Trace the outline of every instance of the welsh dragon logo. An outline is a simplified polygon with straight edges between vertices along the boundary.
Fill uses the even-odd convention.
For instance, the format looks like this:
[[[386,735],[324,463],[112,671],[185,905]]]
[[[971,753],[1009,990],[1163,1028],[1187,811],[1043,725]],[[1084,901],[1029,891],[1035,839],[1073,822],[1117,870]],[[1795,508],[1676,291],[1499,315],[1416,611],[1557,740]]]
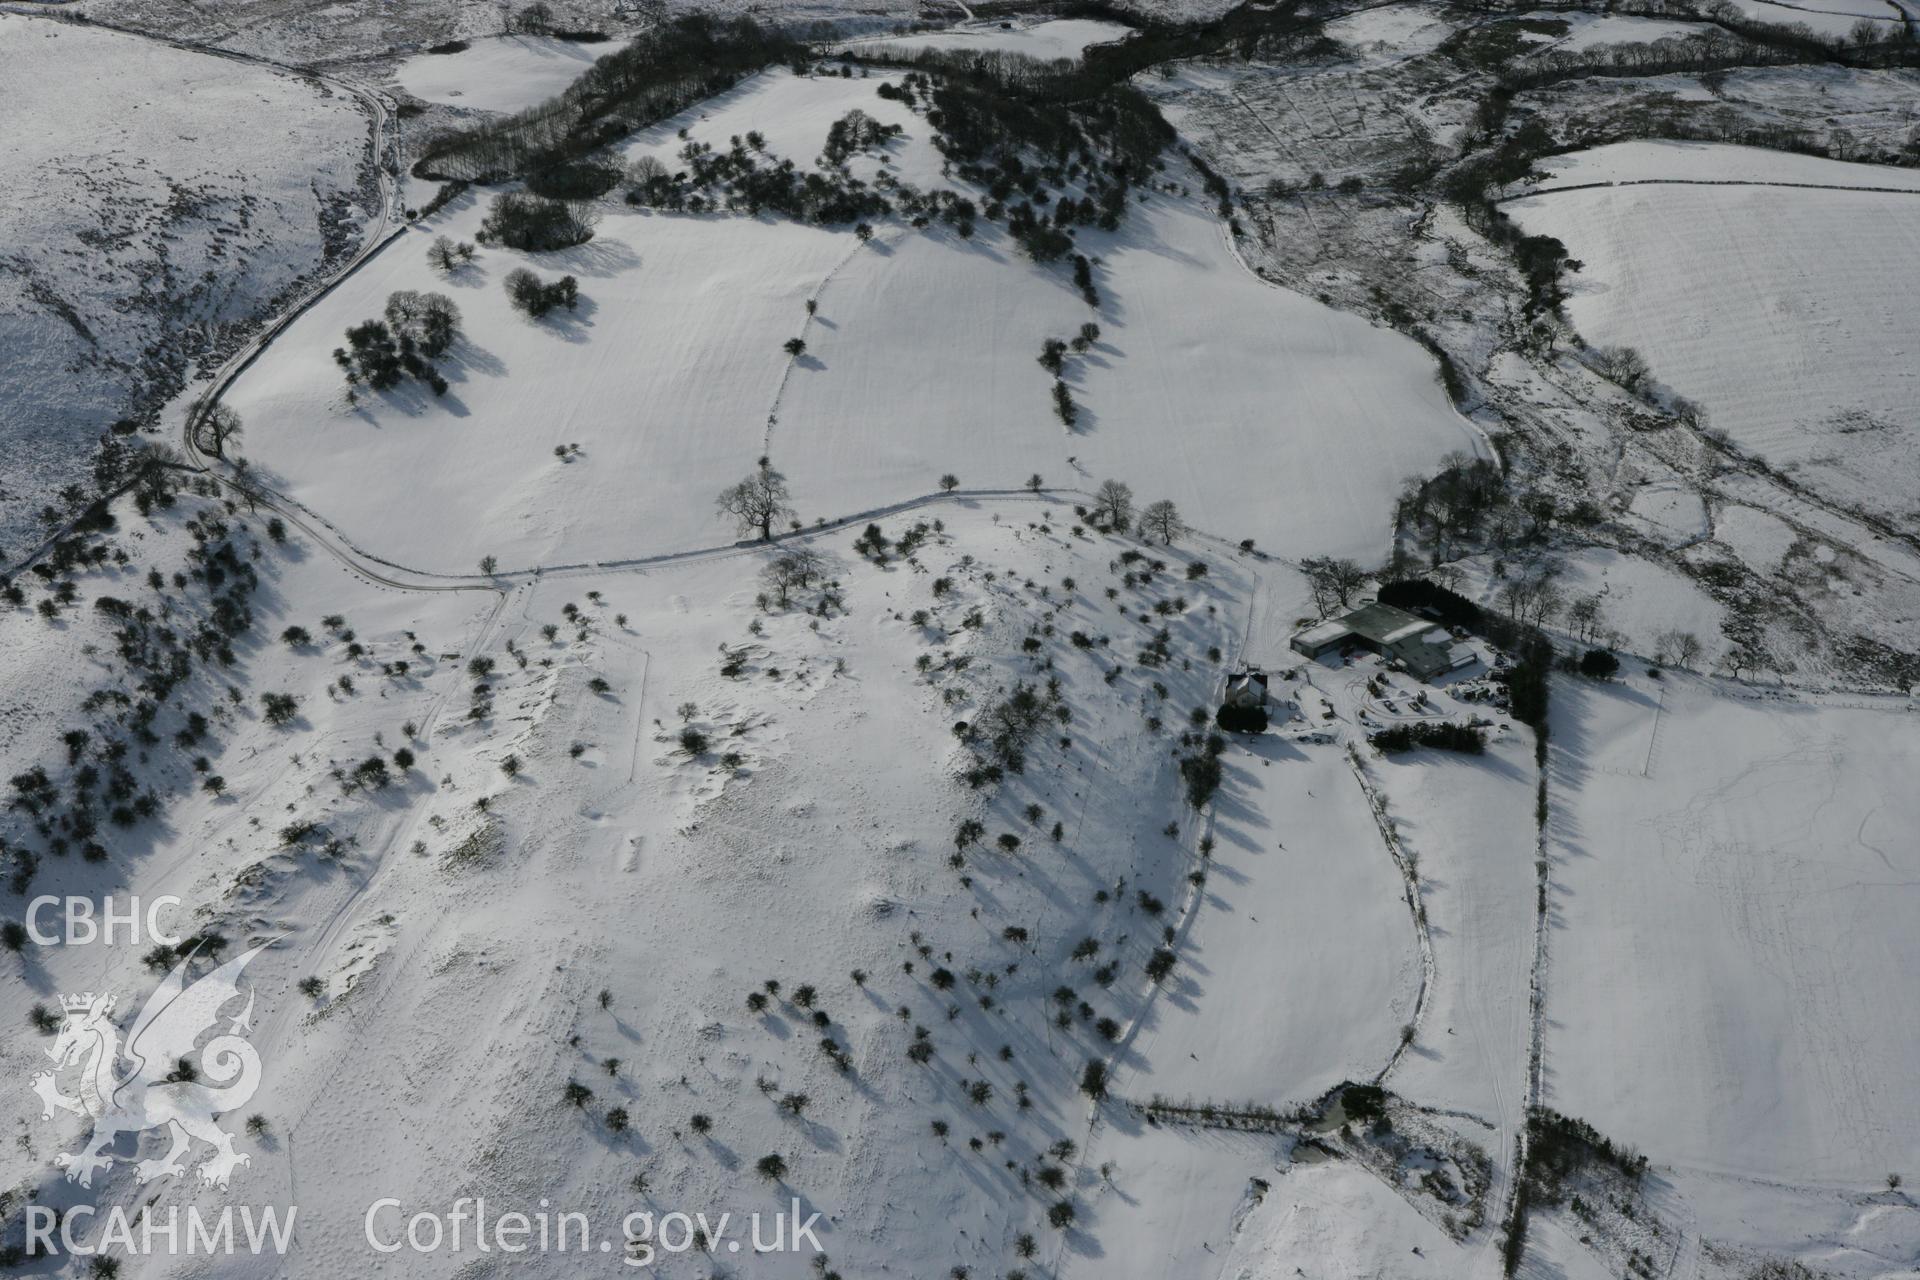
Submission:
[[[69,1180],[91,1188],[95,1172],[113,1165],[110,1151],[119,1135],[164,1127],[170,1131],[172,1146],[163,1158],[138,1161],[135,1174],[141,1183],[183,1172],[195,1139],[215,1149],[196,1169],[201,1182],[225,1188],[235,1168],[251,1163],[214,1119],[247,1104],[261,1080],[260,1058],[241,1033],[250,1029],[254,993],[248,988],[245,1007],[199,1050],[199,1072],[187,1068],[201,1035],[218,1027],[221,1008],[242,995],[238,981],[244,968],[270,942],[254,947],[189,984],[186,976],[191,953],[156,988],[128,1029],[124,1047],[112,1018],[113,996],[90,993],[61,998],[65,1019],[48,1054],[57,1069],[36,1074],[32,1087],[43,1102],[43,1118],[52,1118],[56,1109],[93,1119],[93,1132],[79,1153],[60,1153],[54,1158]],[[78,1094],[61,1093],[58,1075],[78,1068]]]

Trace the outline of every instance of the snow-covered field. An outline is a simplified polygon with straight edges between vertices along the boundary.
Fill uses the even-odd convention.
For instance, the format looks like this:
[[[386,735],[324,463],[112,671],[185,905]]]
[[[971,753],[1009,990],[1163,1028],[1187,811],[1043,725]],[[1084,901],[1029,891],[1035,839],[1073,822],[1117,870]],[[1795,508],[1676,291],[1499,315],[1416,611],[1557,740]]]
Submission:
[[[1546,1058],[1549,1103],[1639,1147],[1682,1174],[1723,1174],[1805,1188],[1868,1187],[1920,1160],[1920,1130],[1907,1097],[1919,1044],[1913,1020],[1895,1016],[1920,958],[1902,921],[1911,910],[1915,868],[1910,774],[1920,749],[1920,724],[1904,701],[1732,696],[1690,677],[1606,686],[1564,681],[1557,688],[1550,774],[1556,815],[1549,832],[1554,896]],[[1910,1209],[1901,1230],[1910,1248],[1919,1235]]]
[[[404,91],[424,101],[494,112],[512,112],[541,102],[558,94],[601,57],[622,47],[618,42],[582,43],[547,37],[517,35],[478,39],[467,49],[451,54],[419,54],[399,64],[394,79]]]
[[[883,172],[925,191],[944,185],[944,158],[933,144],[932,131],[913,111],[897,101],[881,98],[873,91],[886,77],[865,67],[870,74],[854,84],[833,76],[797,76],[777,72],[755,76],[681,114],[635,133],[620,149],[629,162],[650,155],[672,170],[685,167],[679,153],[689,140],[721,150],[729,146],[733,137],[756,131],[764,137],[766,154],[791,159],[801,169],[813,168],[832,125],[855,106],[884,125],[898,125],[903,132],[877,153],[858,153],[847,160],[850,172],[871,183]]]
[[[1120,1092],[1140,1100],[1152,1095],[1287,1107],[1311,1100],[1343,1080],[1370,1078],[1385,1064],[1414,1010],[1420,962],[1399,875],[1385,850],[1343,750],[1333,743],[1300,746],[1266,738],[1243,758],[1236,753],[1231,803],[1217,809],[1208,891],[1190,927],[1191,979],[1167,992],[1133,1042],[1116,1078]]]
[[[32,516],[61,486],[84,477],[88,449],[116,419],[155,408],[178,391],[197,363],[223,351],[242,327],[258,323],[294,283],[360,242],[369,124],[354,98],[327,85],[106,30],[0,13],[0,116],[14,123],[0,155],[0,344],[7,352],[1,376],[0,564],[24,550]]]
[[[1681,39],[1698,35],[1708,29],[1701,22],[1597,12],[1538,10],[1515,15],[1514,23],[1543,24],[1552,30],[1536,29],[1532,26],[1516,28],[1518,36],[1534,46],[1530,53],[1554,52],[1559,53],[1586,51],[1602,45],[1650,44],[1663,39]]]
[[[1416,861],[1432,934],[1435,980],[1420,1035],[1395,1068],[1390,1084],[1399,1092],[1422,1103],[1478,1116],[1507,1136],[1523,1121],[1525,1067],[1528,1041],[1527,972],[1532,959],[1532,865],[1536,853],[1532,743],[1529,735],[1515,734],[1496,740],[1485,760],[1465,759],[1435,751],[1383,758],[1372,765],[1403,842]]]
[[[989,22],[967,23],[942,31],[902,36],[881,37],[853,42],[851,46],[867,54],[912,53],[923,51],[1009,52],[1047,61],[1079,58],[1088,46],[1124,39],[1132,29],[1119,23],[1087,19],[1058,19],[1029,24]]]
[[[1773,0],[1732,0],[1736,7],[1749,19],[1776,25],[1804,25],[1820,36],[1830,39],[1846,39],[1862,19],[1878,25],[1896,24],[1902,21],[1901,10],[1888,0],[1822,0],[1806,3],[1777,3]]]
[[[290,329],[227,398],[254,427],[252,455],[286,492],[325,516],[365,549],[427,571],[465,573],[489,553],[508,569],[633,557],[727,541],[734,530],[712,514],[713,495],[746,472],[763,450],[768,408],[786,360],[779,346],[805,319],[802,303],[855,244],[852,236],[793,225],[731,220],[673,220],[621,214],[607,217],[592,243],[531,262],[508,251],[484,251],[478,263],[443,281],[425,262],[428,234],[403,237]],[[441,368],[453,385],[441,400],[416,383],[346,406],[345,385],[329,354],[348,326],[378,315],[389,292],[403,288],[442,290],[461,306],[466,336]],[[500,281],[521,265],[581,279],[579,310],[535,323],[509,308]],[[471,239],[484,208],[470,200],[432,229]],[[689,324],[689,308],[710,307],[710,323]],[[848,514],[803,500],[803,514]],[[574,443],[581,453],[563,461],[553,451]],[[937,469],[918,488],[930,493]]]
[[[1917,172],[1729,148],[1637,145],[1589,159],[1560,160],[1549,183],[1649,181],[1647,185],[1565,190],[1512,200],[1505,207],[1528,232],[1557,236],[1585,266],[1572,280],[1571,319],[1589,343],[1638,347],[1648,358],[1655,380],[1704,406],[1713,427],[1828,495],[1902,521],[1914,517],[1910,478],[1920,473],[1920,441],[1908,423],[1920,389],[1912,355],[1911,300],[1920,286],[1920,187]],[[1691,185],[1699,180],[1797,185]],[[1849,189],[1867,185],[1900,189],[1895,193]]]
[[[1631,503],[1629,517],[1643,533],[1664,545],[1686,545],[1709,536],[1711,527],[1704,500],[1698,492],[1675,481],[1661,481],[1644,486],[1637,491]]]
[[[1462,1263],[1446,1235],[1370,1174],[1347,1163],[1292,1163],[1288,1140],[1258,1135],[1185,1131],[1143,1126],[1108,1136],[1102,1148],[1116,1165],[1110,1180],[1098,1187],[1093,1204],[1126,1209],[1102,1235],[1101,1256],[1070,1255],[1059,1273],[1068,1280],[1094,1280],[1101,1277],[1148,1280],[1195,1274],[1256,1278],[1291,1277],[1315,1265],[1337,1267],[1330,1274],[1389,1280],[1429,1280]]]
[[[367,549],[434,572],[468,572],[481,553],[510,568],[620,559],[709,545],[732,535],[706,503],[765,452],[789,475],[801,519],[838,518],[928,492],[950,470],[968,487],[1018,488],[1034,473],[1051,485],[1087,488],[1111,476],[1210,516],[1220,533],[1302,553],[1384,554],[1390,514],[1380,495],[1478,439],[1447,403],[1431,359],[1409,340],[1255,279],[1236,261],[1217,220],[1197,198],[1159,193],[1136,205],[1118,233],[1082,232],[1103,302],[1089,309],[1060,268],[1035,266],[991,223],[971,241],[888,223],[867,246],[850,234],[740,216],[607,213],[589,245],[533,258],[497,249],[444,282],[424,261],[426,233],[401,239],[293,326],[228,397],[254,428],[252,455],[264,472]],[[894,144],[903,181],[938,180],[925,123],[860,80],[798,80],[782,70],[640,138],[636,151],[670,149],[681,126],[703,141],[765,128],[769,151],[806,163],[819,151],[829,121],[853,107],[915,131]],[[445,364],[453,388],[438,402],[414,385],[349,406],[331,353],[347,326],[379,313],[389,292],[400,287],[449,291],[462,308],[467,336]],[[582,309],[535,323],[510,310],[499,281],[520,265],[581,279]],[[1066,370],[1081,419],[1071,432],[1054,420],[1047,375],[1034,363],[1047,337],[1071,338],[1088,321],[1100,325],[1100,341]],[[425,231],[472,239],[484,209],[471,197]],[[790,361],[781,344],[804,335],[807,354]],[[582,455],[562,463],[553,449],[577,442]]]
[[[1536,165],[1542,176],[1514,186],[1514,193],[1543,192],[1585,184],[1714,183],[1877,190],[1920,191],[1920,169],[1842,162],[1804,154],[1733,145],[1662,140],[1645,140],[1613,144],[1549,157]]]
[[[1562,51],[1579,51],[1610,44],[1644,44],[1670,38],[1682,38],[1699,33],[1701,24],[1614,14],[1594,14],[1574,13],[1563,16],[1573,28],[1567,36],[1553,42],[1553,48]]]
[[[1437,10],[1422,4],[1403,5],[1368,7],[1328,22],[1324,29],[1327,36],[1362,53],[1390,57],[1406,57],[1433,52],[1455,29]]]
[[[1709,663],[1720,656],[1724,644],[1719,633],[1726,609],[1697,582],[1670,565],[1596,546],[1575,551],[1553,560],[1554,582],[1567,598],[1597,597],[1602,624],[1631,652],[1653,654],[1657,635],[1673,629],[1691,633],[1701,640]],[[1494,575],[1491,562],[1478,558],[1461,563],[1461,592],[1494,609],[1501,609],[1500,592],[1506,581]],[[1705,537],[1705,529],[1695,530],[1696,538]]]

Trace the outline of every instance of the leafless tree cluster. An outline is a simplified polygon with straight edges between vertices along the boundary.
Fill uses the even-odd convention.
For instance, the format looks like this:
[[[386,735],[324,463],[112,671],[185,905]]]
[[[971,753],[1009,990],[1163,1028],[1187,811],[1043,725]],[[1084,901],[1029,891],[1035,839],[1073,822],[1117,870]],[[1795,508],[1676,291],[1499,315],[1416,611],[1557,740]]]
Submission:
[[[1702,642],[1692,633],[1677,628],[1660,632],[1655,638],[1655,657],[1661,664],[1681,668],[1690,668],[1698,661],[1703,649]]]
[[[1496,594],[1502,607],[1513,621],[1521,626],[1539,628],[1558,615],[1564,603],[1564,593],[1555,581],[1552,568],[1540,568],[1518,574],[1504,582]]]
[[[1584,644],[1595,644],[1601,642],[1609,630],[1605,622],[1602,598],[1596,593],[1573,597],[1567,604],[1565,611],[1565,622],[1568,632]]]
[[[1354,595],[1371,575],[1356,562],[1346,558],[1322,556],[1303,558],[1299,565],[1307,580],[1312,600],[1318,616],[1324,618],[1336,608],[1346,608]]]
[[[216,403],[209,408],[197,404],[194,411],[198,416],[196,438],[218,458],[225,458],[225,446],[245,433],[241,416],[225,403]]]
[[[475,246],[468,242],[457,242],[442,234],[436,238],[428,249],[428,263],[441,273],[450,275],[460,267],[472,262],[476,254]]]
[[[794,592],[808,588],[823,575],[824,559],[815,548],[804,546],[796,546],[771,559],[762,569],[760,579],[779,608],[787,608]]]
[[[1598,372],[1632,394],[1639,395],[1646,390],[1650,377],[1650,370],[1647,362],[1638,350],[1629,346],[1612,346],[1596,349],[1593,358],[1594,366]]]
[[[1456,452],[1443,459],[1441,471],[1431,478],[1409,480],[1399,496],[1398,515],[1401,528],[1432,548],[1437,560],[1452,559],[1462,546],[1484,535],[1496,546],[1509,547],[1531,541],[1542,532],[1554,513],[1545,503],[1518,504],[1513,501],[1499,467],[1491,461]]]

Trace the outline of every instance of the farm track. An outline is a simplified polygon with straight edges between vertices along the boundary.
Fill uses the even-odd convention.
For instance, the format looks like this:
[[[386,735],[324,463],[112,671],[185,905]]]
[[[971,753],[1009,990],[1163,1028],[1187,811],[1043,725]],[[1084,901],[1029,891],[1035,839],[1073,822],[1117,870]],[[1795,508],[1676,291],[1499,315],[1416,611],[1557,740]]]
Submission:
[[[1365,798],[1384,847],[1399,874],[1416,939],[1421,971],[1414,1009],[1406,1030],[1373,1080],[1374,1084],[1383,1086],[1408,1051],[1423,1028],[1437,978],[1437,967],[1430,929],[1424,907],[1419,878],[1401,843],[1383,793],[1367,775],[1363,759],[1357,747],[1349,739],[1345,747],[1351,772]]]

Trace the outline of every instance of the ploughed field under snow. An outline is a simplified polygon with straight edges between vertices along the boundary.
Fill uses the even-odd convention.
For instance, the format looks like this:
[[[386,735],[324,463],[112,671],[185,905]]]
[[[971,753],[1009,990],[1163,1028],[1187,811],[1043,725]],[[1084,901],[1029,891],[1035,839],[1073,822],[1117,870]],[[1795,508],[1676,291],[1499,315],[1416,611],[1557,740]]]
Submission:
[[[1620,183],[1513,198],[1503,206],[1529,233],[1556,236],[1584,266],[1570,280],[1569,315],[1589,343],[1633,346],[1645,354],[1657,383],[1704,406],[1710,426],[1826,496],[1905,523],[1920,515],[1912,490],[1920,472],[1920,443],[1912,413],[1920,398],[1920,366],[1916,366],[1911,301],[1920,291],[1920,173],[1743,148],[1645,142],[1558,160],[1541,187]]]
[[[1447,402],[1431,359],[1409,340],[1255,279],[1237,261],[1215,216],[1198,197],[1152,190],[1115,233],[1081,230],[1079,249],[1094,259],[1099,307],[1082,302],[1065,264],[1035,265],[990,221],[971,240],[886,219],[869,244],[850,233],[739,215],[606,212],[588,245],[532,256],[492,248],[445,280],[424,261],[430,233],[472,240],[485,210],[474,196],[383,252],[283,334],[226,397],[249,423],[251,456],[262,472],[366,549],[424,570],[462,574],[488,553],[505,569],[621,559],[714,544],[733,535],[708,504],[765,453],[788,475],[801,520],[841,517],[930,492],[947,471],[969,488],[1019,487],[1036,473],[1049,485],[1088,488],[1108,476],[1206,515],[1217,532],[1302,554],[1329,552],[1376,558],[1387,549],[1390,495],[1403,478],[1478,440]],[[886,167],[922,190],[946,184],[924,119],[873,92],[879,80],[806,79],[778,70],[638,137],[629,151],[674,161],[680,129],[723,150],[731,136],[763,131],[769,153],[811,166],[831,122],[856,107],[906,132],[887,146]],[[443,290],[461,306],[466,335],[441,367],[453,385],[440,401],[413,382],[350,407],[331,351],[398,288]],[[532,322],[509,308],[500,280],[518,266],[580,279],[581,307]],[[1054,418],[1050,375],[1035,362],[1047,338],[1069,339],[1091,321],[1101,337],[1064,370],[1080,415],[1071,431]],[[1171,165],[1166,176],[1197,189],[1197,176]],[[808,345],[798,360],[781,350],[796,335]],[[879,163],[856,156],[853,171],[871,175]],[[554,448],[578,443],[580,454],[563,463]]]

